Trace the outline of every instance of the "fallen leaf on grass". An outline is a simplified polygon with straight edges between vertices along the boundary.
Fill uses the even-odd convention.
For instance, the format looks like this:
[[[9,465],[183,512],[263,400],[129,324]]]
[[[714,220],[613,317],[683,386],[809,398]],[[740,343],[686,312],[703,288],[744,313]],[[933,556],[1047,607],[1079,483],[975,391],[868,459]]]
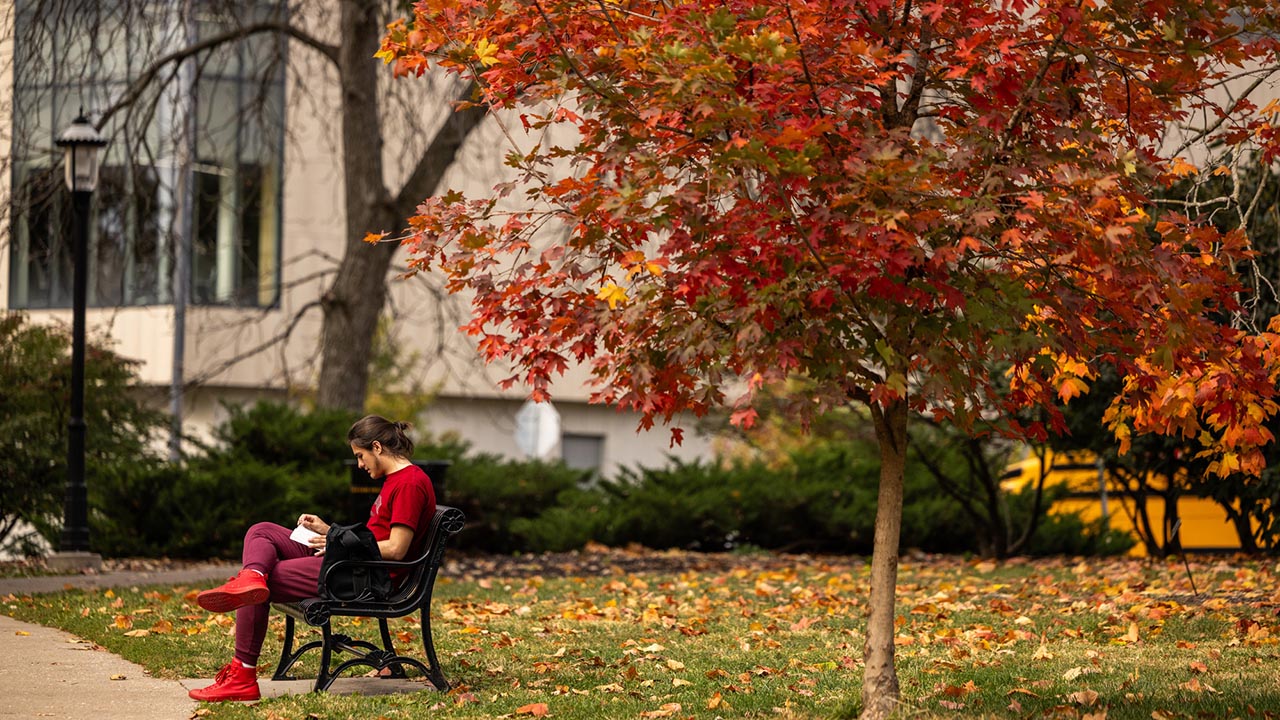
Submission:
[[[150,635],[150,631],[143,629],[137,629],[122,633],[127,637],[145,637]]]
[[[1069,682],[1074,680],[1082,675],[1095,673],[1099,671],[1095,668],[1089,667],[1072,667],[1063,674],[1063,679]]]
[[[949,685],[944,688],[943,693],[950,697],[962,697],[971,693],[978,691],[979,689],[972,680],[971,680],[960,686]]]
[[[1220,692],[1207,683],[1200,682],[1199,678],[1193,678],[1186,682],[1179,684],[1179,688],[1193,692],[1208,692],[1212,694],[1217,694]]]
[[[527,715],[535,717],[543,717],[548,715],[549,709],[547,703],[533,703],[521,707],[516,710],[516,715]]]
[[[1020,694],[1025,695],[1036,698],[1041,697],[1036,693],[1032,691],[1023,688],[1015,688],[1006,692],[1006,696],[1016,694]]]
[[[1070,702],[1086,706],[1091,706],[1097,702],[1099,695],[1096,691],[1089,689],[1073,692],[1065,697]]]
[[[1208,673],[1208,668],[1206,664],[1202,662],[1198,661],[1193,661],[1188,665],[1193,673]]]
[[[658,710],[646,711],[640,713],[640,717],[648,719],[653,718],[663,718],[672,716],[683,709],[681,703],[665,703]]]

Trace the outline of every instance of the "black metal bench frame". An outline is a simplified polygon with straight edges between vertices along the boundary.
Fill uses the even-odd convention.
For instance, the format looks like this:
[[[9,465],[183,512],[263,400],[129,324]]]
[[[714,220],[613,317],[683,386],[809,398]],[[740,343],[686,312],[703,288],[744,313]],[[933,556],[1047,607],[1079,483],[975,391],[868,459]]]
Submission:
[[[411,561],[340,561],[327,569],[355,565],[408,571],[396,591],[387,600],[370,602],[344,602],[312,597],[296,603],[277,603],[272,605],[287,616],[281,657],[272,680],[295,680],[288,672],[304,654],[316,648],[321,648],[320,668],[313,691],[325,691],[348,668],[367,665],[384,677],[405,678],[405,665],[419,669],[438,691],[447,691],[450,687],[441,670],[435,651],[430,622],[430,607],[433,589],[447,540],[462,530],[465,522],[465,515],[456,508],[438,505],[428,530],[428,538],[423,555]],[[420,626],[427,664],[396,652],[386,620],[407,616],[416,611],[420,612]],[[330,621],[335,616],[378,618],[382,646],[332,631]],[[294,649],[296,619],[322,629],[323,638]],[[334,652],[346,652],[355,656],[332,668]]]

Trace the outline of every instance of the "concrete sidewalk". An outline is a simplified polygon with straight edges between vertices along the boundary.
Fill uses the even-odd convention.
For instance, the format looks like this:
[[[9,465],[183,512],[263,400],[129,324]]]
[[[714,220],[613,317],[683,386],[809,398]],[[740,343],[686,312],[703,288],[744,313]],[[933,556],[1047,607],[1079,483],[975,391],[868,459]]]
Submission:
[[[74,588],[85,589],[171,584],[176,585],[224,579],[235,573],[238,565],[212,564],[175,571],[123,572],[88,575],[0,579],[0,687],[0,718],[53,718],[63,720],[186,720],[192,717],[199,704],[187,697],[187,690],[206,686],[212,679],[163,680],[149,676],[142,668],[90,643],[62,631],[18,621],[4,614],[3,598],[61,591]],[[330,693],[372,695],[418,692],[431,686],[421,681],[356,677],[338,679],[330,689]],[[311,692],[313,680],[273,681],[265,677],[258,681],[264,698]],[[273,668],[264,664],[260,671],[269,674]]]

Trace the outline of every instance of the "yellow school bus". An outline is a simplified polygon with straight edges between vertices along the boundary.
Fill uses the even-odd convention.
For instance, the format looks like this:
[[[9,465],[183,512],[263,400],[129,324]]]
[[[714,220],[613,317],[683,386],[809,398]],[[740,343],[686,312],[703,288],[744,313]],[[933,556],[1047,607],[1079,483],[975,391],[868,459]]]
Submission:
[[[1025,458],[1011,465],[1002,477],[1002,489],[1013,493],[1038,481],[1043,468],[1047,469],[1045,488],[1066,484],[1068,494],[1049,508],[1050,513],[1078,513],[1086,523],[1106,516],[1110,528],[1131,534],[1136,542],[1129,554],[1135,556],[1147,556],[1147,549],[1135,527],[1136,511],[1134,498],[1121,490],[1124,485],[1110,476],[1090,452],[1057,453],[1047,452],[1043,459],[1030,451]],[[1181,546],[1189,552],[1233,551],[1241,547],[1235,527],[1220,504],[1210,499],[1182,495],[1177,502]],[[1146,513],[1157,543],[1167,546],[1164,499],[1160,495],[1148,494],[1145,501]],[[1165,479],[1158,476],[1151,482],[1155,490],[1163,490]]]

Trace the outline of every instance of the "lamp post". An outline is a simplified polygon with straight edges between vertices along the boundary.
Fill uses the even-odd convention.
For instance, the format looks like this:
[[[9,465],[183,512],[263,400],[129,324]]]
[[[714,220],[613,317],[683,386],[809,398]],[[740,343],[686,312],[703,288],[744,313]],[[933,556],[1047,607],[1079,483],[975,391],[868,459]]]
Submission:
[[[65,151],[65,179],[73,200],[73,254],[74,260],[73,295],[71,406],[68,433],[67,477],[63,527],[58,556],[54,564],[62,568],[100,566],[100,558],[89,552],[89,537],[87,491],[85,480],[85,452],[84,385],[89,219],[92,193],[96,187],[99,172],[98,151],[108,143],[81,113],[55,142]]]

